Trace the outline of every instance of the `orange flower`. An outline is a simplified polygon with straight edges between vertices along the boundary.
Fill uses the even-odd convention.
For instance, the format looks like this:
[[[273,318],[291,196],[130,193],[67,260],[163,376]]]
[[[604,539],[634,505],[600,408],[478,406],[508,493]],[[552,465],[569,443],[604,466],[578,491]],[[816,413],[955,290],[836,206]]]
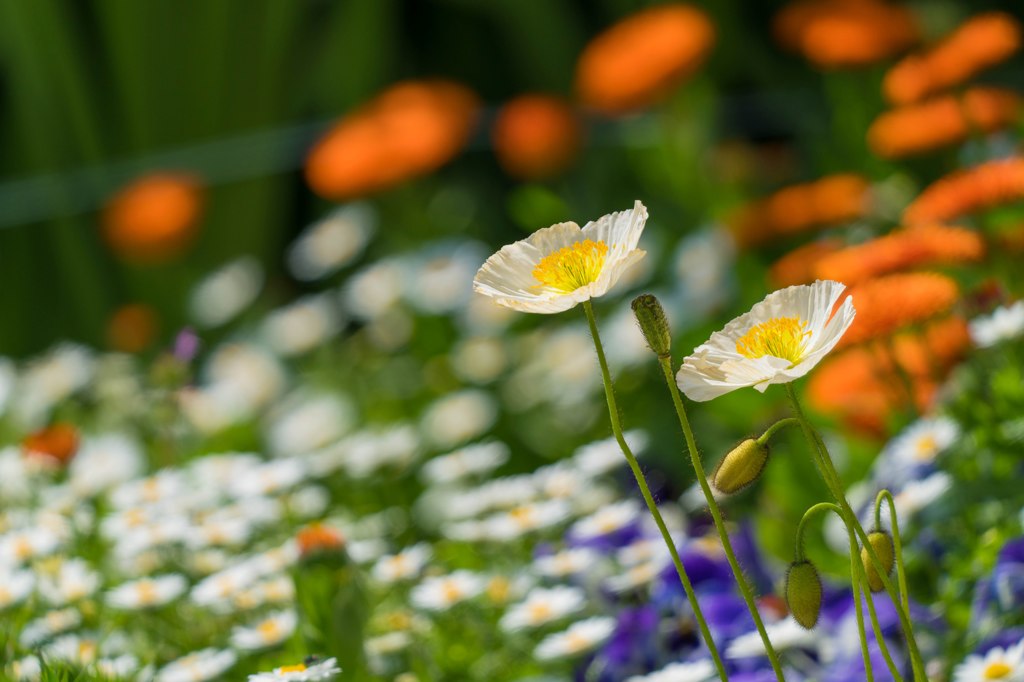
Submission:
[[[965,355],[970,346],[966,322],[959,317],[951,316],[929,324],[920,332],[900,333],[894,337],[891,349],[856,347],[837,354],[820,365],[808,382],[808,399],[817,410],[843,417],[852,425],[878,435],[884,435],[886,422],[892,413],[911,405],[905,381],[909,380],[914,404],[919,411],[924,411],[930,404],[938,384],[948,373],[949,369]]]
[[[814,241],[799,247],[786,254],[772,265],[769,272],[769,279],[775,288],[780,288],[813,282],[817,278],[814,273],[816,266],[822,258],[842,249],[842,242],[837,239],[824,239]]]
[[[1017,157],[988,162],[969,169],[958,171],[941,178],[930,185],[905,209],[903,216],[904,222],[910,225],[948,221],[961,216],[1008,202],[1024,199],[1024,158]]]
[[[688,5],[671,3],[651,7],[629,16],[597,36],[586,46],[577,63],[575,87],[581,101],[588,106],[605,113],[618,114],[642,108],[658,102],[676,85],[699,68],[714,43],[715,33],[713,25],[703,11]]]
[[[978,234],[963,228],[939,226],[928,226],[908,230],[903,229],[858,245],[836,250],[822,255],[816,262],[809,264],[810,274],[807,281],[818,279],[830,279],[852,285],[884,274],[926,265],[974,262],[983,258],[985,251],[984,242]]]
[[[157,333],[158,325],[156,312],[149,306],[142,304],[130,304],[117,309],[108,322],[107,331],[108,342],[113,349],[126,353],[139,353],[151,345]]]
[[[465,87],[451,82],[438,80],[398,83],[344,118],[316,143],[306,159],[306,178],[313,190],[325,198],[339,199],[357,196],[387,188],[410,178],[431,172],[445,163],[463,147],[473,129],[479,106],[476,96]]]
[[[857,66],[870,64],[891,56],[908,48],[919,39],[919,30],[913,15],[906,8],[872,0],[805,0],[791,3],[782,9],[774,18],[774,32],[779,42],[789,49],[802,54],[813,63],[826,68]]]
[[[66,423],[57,423],[39,430],[27,436],[22,442],[22,450],[27,456],[36,457],[41,457],[52,464],[63,466],[67,464],[77,452],[79,445],[79,433],[75,427]]]
[[[884,158],[898,158],[939,148],[961,142],[973,131],[990,132],[1010,126],[1019,118],[1020,101],[1016,94],[1009,91],[992,88],[975,88],[967,91],[961,101],[953,94],[902,107],[879,115],[869,128],[867,136],[869,145],[875,153]]]
[[[930,94],[966,81],[979,72],[1006,59],[1021,46],[1021,27],[1015,18],[1002,12],[988,12],[970,18],[938,44],[923,54],[909,56],[895,65],[886,75],[883,82],[883,90],[889,100],[897,104],[906,104],[920,99]]]
[[[492,133],[493,142],[499,162],[508,173],[514,176],[527,179],[545,178],[557,174],[569,166],[575,157],[580,144],[580,127],[578,119],[570,105],[560,98],[543,95],[523,95],[512,100],[504,105],[498,114]]]
[[[319,523],[313,523],[301,529],[296,536],[296,541],[299,549],[300,555],[304,557],[314,553],[338,551],[345,546],[345,539],[338,530]]]
[[[856,318],[837,347],[849,346],[866,340],[888,335],[903,327],[930,319],[948,310],[957,300],[959,292],[956,282],[947,276],[936,273],[921,272],[892,274],[863,282],[849,289],[857,312]]]
[[[766,241],[775,236],[803,232],[818,226],[829,225],[850,221],[866,215],[870,207],[869,186],[866,180],[854,174],[838,174],[822,178],[814,182],[790,186],[762,200],[753,203],[744,208],[732,222],[732,227],[741,246],[748,246]]]
[[[147,263],[166,261],[175,258],[190,245],[196,233],[203,202],[199,181],[192,175],[173,173],[155,173],[136,180],[119,191],[109,202],[103,213],[103,232],[108,243],[117,254],[126,260]]]

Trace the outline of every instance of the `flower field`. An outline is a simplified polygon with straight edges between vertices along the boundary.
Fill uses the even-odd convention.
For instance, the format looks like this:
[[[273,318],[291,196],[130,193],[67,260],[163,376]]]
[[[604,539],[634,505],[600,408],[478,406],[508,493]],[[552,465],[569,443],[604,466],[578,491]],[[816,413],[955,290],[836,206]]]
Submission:
[[[603,682],[1024,682],[1024,152],[1021,145],[1024,17],[1017,6],[834,0],[621,3],[197,2],[0,4],[0,91],[10,103],[0,135],[0,307],[7,322],[0,331],[0,679],[51,682],[252,680]]]

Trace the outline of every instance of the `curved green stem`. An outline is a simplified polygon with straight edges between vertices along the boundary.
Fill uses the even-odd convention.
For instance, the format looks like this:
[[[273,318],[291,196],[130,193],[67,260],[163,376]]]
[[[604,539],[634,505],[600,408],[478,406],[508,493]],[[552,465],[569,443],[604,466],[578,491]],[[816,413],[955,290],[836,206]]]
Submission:
[[[887,645],[881,628],[878,619],[873,596],[870,589],[864,589],[863,592],[867,603],[873,631],[877,642],[885,660],[891,675],[896,682],[902,682],[903,679],[899,672],[899,670],[892,658]],[[867,585],[866,569],[860,559],[859,552],[857,552],[856,561],[857,567],[859,571],[862,584]],[[851,538],[854,542],[852,550],[856,551],[856,543],[855,539],[851,534]]]
[[[910,610],[905,568],[902,555],[902,544],[897,517],[896,509],[893,496],[889,490],[883,489],[877,494],[875,509],[875,526],[881,529],[880,518],[880,508],[883,500],[887,502],[890,510],[891,529],[894,546],[894,551],[896,560],[897,580],[903,607],[909,615]]]
[[[680,425],[684,433],[692,465],[710,511],[724,550],[740,591],[763,643],[773,671],[780,682],[785,679],[778,655],[770,641],[751,589],[735,556],[719,507],[707,480],[697,448],[692,428],[690,424],[673,375],[670,358],[659,355],[659,362],[673,401]]]
[[[624,438],[610,373],[591,304],[588,299],[583,304],[600,365],[612,430],[615,438],[621,449],[633,473],[650,513],[658,528],[669,551],[704,640],[712,657],[721,680],[728,681],[728,675],[698,602],[690,580],[687,574],[670,533],[657,507],[638,462]]]
[[[867,535],[845,497],[841,480],[831,461],[827,448],[817,435],[802,409],[792,384],[788,383],[786,387],[795,415],[800,421],[807,440],[811,447],[812,456],[829,490],[843,511],[846,523],[855,531],[892,600],[904,634],[915,680],[922,682],[927,680],[921,655],[914,636],[908,610],[904,609],[896,589],[889,577],[886,568],[881,562],[869,540]]]
[[[804,550],[803,539],[806,523],[817,514],[824,511],[833,511],[842,518],[842,512],[840,508],[833,503],[827,502],[822,502],[814,505],[807,510],[801,518],[796,531],[796,537],[795,560],[800,561],[804,559]]]
[[[779,420],[771,426],[759,437],[755,441],[760,445],[765,445],[774,435],[778,431],[788,426],[799,424],[799,420],[792,417]]]
[[[866,594],[870,590],[862,590],[861,573],[864,569],[861,563],[855,535],[853,530],[847,526],[847,532],[850,546],[851,566],[851,583],[863,659],[864,663],[867,682],[873,682],[873,671],[867,639],[861,597],[862,591]],[[873,607],[871,611],[873,629],[878,625]],[[842,519],[843,515],[839,508],[835,506],[835,510]],[[895,679],[900,680],[899,675],[894,675]],[[879,631],[875,629],[876,639]]]

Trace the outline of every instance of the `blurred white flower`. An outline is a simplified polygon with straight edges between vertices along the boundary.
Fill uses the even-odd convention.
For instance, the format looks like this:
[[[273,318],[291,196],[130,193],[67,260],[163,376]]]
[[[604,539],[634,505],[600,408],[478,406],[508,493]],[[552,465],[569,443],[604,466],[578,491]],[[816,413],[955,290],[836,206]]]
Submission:
[[[404,267],[398,258],[381,260],[364,268],[351,277],[343,289],[341,294],[345,309],[354,317],[361,320],[371,320],[388,311],[400,301],[404,290]]]
[[[991,680],[1000,680],[1006,682],[1021,682],[1024,678],[1024,640],[1009,647],[993,647],[983,655],[974,654],[969,656],[953,670],[953,682],[987,682]]]
[[[23,627],[18,641],[24,648],[33,649],[46,640],[54,636],[78,627],[82,622],[82,616],[78,608],[71,607],[63,609],[48,611],[43,615],[30,621]]]
[[[961,434],[958,424],[948,417],[938,416],[919,419],[905,429],[887,444],[879,455],[874,466],[874,477],[884,485],[892,487],[900,486],[909,481],[915,467],[934,464],[936,456],[953,444]]]
[[[486,580],[478,574],[464,570],[459,570],[444,576],[428,577],[410,591],[410,602],[417,608],[433,611],[444,611],[459,603],[477,596],[482,593],[486,585]]]
[[[473,276],[485,254],[483,247],[476,243],[468,242],[458,243],[444,242],[423,247],[411,260],[407,268],[405,297],[414,307],[426,314],[444,314],[462,308],[471,297]]]
[[[821,635],[816,631],[809,630],[798,624],[791,616],[781,621],[766,624],[765,629],[772,644],[776,650],[781,651],[792,648],[814,648]],[[765,655],[764,643],[758,631],[751,631],[737,637],[728,645],[724,656],[730,659],[756,657]]]
[[[340,439],[354,425],[355,411],[351,403],[336,394],[320,393],[293,395],[272,418],[266,435],[271,451],[277,456],[288,456],[304,454],[320,449]]]
[[[114,608],[126,610],[132,610],[152,608],[164,605],[174,600],[183,594],[187,588],[187,580],[181,574],[167,574],[153,577],[147,577],[121,584],[106,593],[106,603]]]
[[[381,557],[375,564],[371,573],[374,579],[383,584],[388,584],[413,578],[419,575],[432,555],[432,547],[425,543],[419,543],[404,549],[398,553]]]
[[[352,262],[362,253],[375,230],[376,214],[371,205],[364,203],[354,203],[336,209],[323,218],[307,227],[289,248],[286,258],[288,269],[295,278],[302,281],[311,281],[325,278]]]
[[[61,606],[78,601],[92,595],[98,590],[101,580],[99,573],[93,570],[88,563],[79,558],[68,558],[60,562],[56,569],[49,572],[40,573],[37,588],[41,596],[50,604],[54,606]]]
[[[145,464],[144,455],[140,444],[133,438],[127,435],[118,433],[108,433],[85,438],[68,468],[70,483],[77,494],[88,497],[130,480],[141,474]]]
[[[711,659],[701,659],[690,662],[682,662],[672,663],[661,669],[641,676],[630,676],[625,682],[707,682],[715,677],[717,673]]]
[[[297,613],[293,610],[283,610],[268,616],[250,627],[237,626],[232,630],[231,643],[234,647],[243,650],[256,650],[276,646],[292,635],[297,624]]]
[[[568,502],[558,499],[554,499],[517,506],[506,512],[499,513],[484,520],[488,530],[486,539],[502,542],[516,539],[528,533],[552,527],[561,523],[569,518],[571,513],[571,508]]]
[[[591,515],[583,518],[574,523],[570,529],[569,534],[579,540],[587,540],[607,535],[620,530],[638,521],[641,516],[639,505],[635,500],[627,499],[605,507]]]
[[[990,315],[977,317],[969,323],[969,334],[975,345],[981,348],[992,347],[1003,341],[1014,339],[1024,334],[1024,300],[1020,300],[1009,306],[996,308]]]
[[[303,663],[275,668],[270,672],[265,672],[249,675],[248,682],[272,682],[280,680],[288,682],[303,682],[329,680],[334,678],[342,669],[338,667],[336,658],[329,658],[317,663],[312,663],[308,666]]]
[[[573,455],[573,463],[581,471],[590,476],[599,476],[619,467],[626,462],[625,458],[618,443],[614,437],[610,437],[584,445],[577,449]],[[641,430],[630,430],[623,434],[626,441],[632,451],[637,454],[643,451],[647,446],[649,439],[647,433]]]
[[[32,571],[24,570],[12,570],[0,565],[0,613],[8,608],[22,603],[32,592],[35,586],[35,577]]]
[[[13,393],[18,380],[16,367],[13,361],[4,357],[0,357],[0,416],[4,413],[7,407],[9,399]]]
[[[237,656],[232,650],[207,648],[187,655],[172,662],[160,669],[155,678],[155,682],[201,682],[219,677],[233,666],[237,660]]]
[[[579,621],[573,624],[565,631],[549,635],[539,643],[534,652],[535,658],[542,661],[576,656],[588,652],[606,641],[612,634],[616,626],[614,617],[598,616]]]
[[[449,355],[453,370],[459,378],[474,384],[487,384],[497,379],[504,371],[508,364],[508,355],[504,343],[501,339],[485,336],[475,336],[456,343]]]
[[[95,359],[91,351],[80,345],[65,343],[55,347],[44,356],[29,363],[22,372],[16,388],[18,399],[12,403],[12,412],[18,421],[29,426],[38,426],[46,419],[55,405],[88,385],[95,371]]]
[[[537,574],[545,577],[559,579],[584,573],[593,568],[600,558],[595,550],[585,547],[564,549],[554,554],[537,557],[534,561],[533,567]]]
[[[468,445],[447,454],[438,456],[424,463],[420,471],[421,478],[429,484],[452,484],[474,475],[489,473],[506,462],[510,453],[507,445],[496,440]]]
[[[552,623],[582,610],[588,601],[583,590],[577,587],[565,586],[557,586],[552,588],[535,588],[528,593],[524,601],[511,607],[499,622],[499,627],[506,631],[514,631],[526,628],[533,628]]]
[[[194,287],[190,297],[189,309],[193,320],[201,327],[211,328],[220,326],[230,321],[248,307],[257,297],[262,287],[264,278],[263,270],[257,259],[251,256],[246,256],[229,262],[207,276]]]
[[[340,310],[330,296],[323,294],[307,296],[269,313],[264,321],[262,329],[265,342],[278,354],[288,357],[303,354],[323,345],[337,334],[344,324]]]
[[[437,400],[426,409],[421,420],[421,427],[427,440],[437,447],[444,448],[456,446],[482,435],[494,424],[498,413],[496,401],[490,394],[478,389],[466,389],[445,396]]]

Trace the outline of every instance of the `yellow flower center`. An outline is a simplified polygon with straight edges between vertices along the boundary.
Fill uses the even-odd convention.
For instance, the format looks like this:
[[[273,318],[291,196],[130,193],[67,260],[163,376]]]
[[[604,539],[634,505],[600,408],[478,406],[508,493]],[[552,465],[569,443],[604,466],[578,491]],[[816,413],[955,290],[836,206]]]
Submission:
[[[1004,662],[1000,661],[992,662],[984,669],[984,679],[1000,679],[1006,677],[1012,672],[1012,668]]]
[[[806,323],[798,317],[783,317],[773,319],[754,326],[736,342],[736,351],[747,358],[755,359],[767,356],[771,356],[791,361],[791,366],[797,364],[802,358],[803,341],[812,333],[806,329]]]
[[[549,604],[545,603],[535,603],[528,606],[527,610],[531,622],[537,624],[549,620],[553,615],[553,611]]]
[[[271,619],[269,619],[262,622],[257,626],[257,630],[264,641],[275,641],[280,638],[282,631],[277,622]]]
[[[562,248],[542,259],[534,269],[532,274],[542,285],[566,293],[571,292],[596,281],[602,271],[609,248],[603,241],[594,241],[588,239]]]
[[[303,664],[298,664],[296,665],[283,666],[278,669],[278,673],[303,672],[308,668]]]
[[[925,435],[916,442],[915,447],[915,458],[919,461],[929,461],[933,459],[938,449],[938,445],[935,438],[931,435]]]

